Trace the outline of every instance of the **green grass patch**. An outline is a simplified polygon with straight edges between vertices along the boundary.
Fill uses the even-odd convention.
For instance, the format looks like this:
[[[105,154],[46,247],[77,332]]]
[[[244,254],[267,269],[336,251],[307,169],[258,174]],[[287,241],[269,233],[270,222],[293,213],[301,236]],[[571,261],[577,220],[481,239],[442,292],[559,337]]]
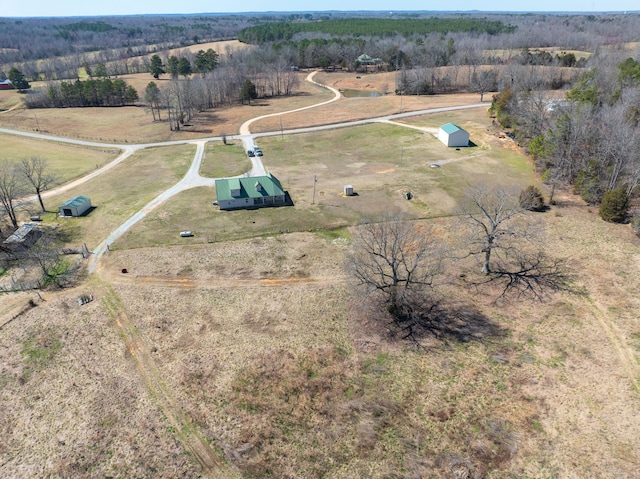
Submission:
[[[44,330],[33,333],[23,344],[23,348],[21,352],[25,366],[23,373],[23,379],[28,379],[31,374],[48,366],[53,360],[58,351],[62,348],[62,343],[54,334],[52,330]]]
[[[353,238],[347,227],[338,227],[330,229],[324,228],[315,230],[314,232],[329,241],[332,241],[336,239],[345,239],[349,240]]]
[[[59,221],[66,227],[65,223],[72,223],[74,228],[78,228],[78,240],[86,242],[90,250],[107,237],[109,233],[138,211],[159,194],[175,184],[183,177],[192,161],[195,153],[195,148],[192,144],[171,146],[145,149],[138,152],[108,172],[62,195],[56,196],[48,200],[49,204],[57,205],[76,195],[89,196],[95,209],[86,216],[78,218],[66,218]]]
[[[70,262],[64,259],[60,259],[48,272],[44,279],[44,286],[46,287],[51,285],[58,284],[61,278],[65,276],[68,272],[71,266]]]
[[[229,144],[225,145],[220,142],[208,142],[205,148],[204,157],[200,169],[200,175],[205,177],[214,178],[232,177],[243,174],[251,169],[251,163],[240,141],[238,144]]]
[[[96,148],[35,139],[14,135],[0,134],[0,160],[6,159],[17,162],[24,158],[39,157],[46,160],[48,165],[48,173],[55,174],[58,184],[62,184],[86,174],[116,158],[121,151],[116,148]]]

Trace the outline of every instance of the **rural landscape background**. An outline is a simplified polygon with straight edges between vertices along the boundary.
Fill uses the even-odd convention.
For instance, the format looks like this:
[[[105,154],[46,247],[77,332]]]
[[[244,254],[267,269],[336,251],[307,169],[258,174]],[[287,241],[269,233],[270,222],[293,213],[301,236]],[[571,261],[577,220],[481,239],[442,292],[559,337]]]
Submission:
[[[3,242],[26,222],[37,225],[23,243],[0,243],[0,477],[15,478],[66,477],[355,478],[640,478],[640,326],[637,319],[640,260],[638,185],[640,178],[640,14],[301,13],[0,19],[0,238]],[[291,201],[288,206],[224,211],[216,207],[215,179],[261,175],[262,169],[277,177]],[[469,146],[447,147],[438,139],[439,128],[450,122],[469,132]],[[59,217],[58,206],[75,195],[91,197],[92,209],[81,217]],[[247,155],[258,145],[265,156]]]

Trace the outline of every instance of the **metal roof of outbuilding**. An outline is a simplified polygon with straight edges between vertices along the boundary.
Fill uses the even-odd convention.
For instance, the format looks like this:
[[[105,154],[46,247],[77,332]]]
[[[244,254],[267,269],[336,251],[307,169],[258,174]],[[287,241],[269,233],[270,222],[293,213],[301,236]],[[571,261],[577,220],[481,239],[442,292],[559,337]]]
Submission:
[[[87,197],[83,196],[77,196],[68,200],[60,206],[63,207],[70,207],[72,208],[80,206],[84,204],[88,201],[90,201],[91,200]]]
[[[462,128],[452,123],[448,123],[441,126],[440,129],[449,134],[451,134],[461,130],[464,131]]]
[[[5,239],[3,243],[6,244],[15,244],[22,243],[31,231],[37,227],[37,223],[26,223],[21,226],[12,234]]]

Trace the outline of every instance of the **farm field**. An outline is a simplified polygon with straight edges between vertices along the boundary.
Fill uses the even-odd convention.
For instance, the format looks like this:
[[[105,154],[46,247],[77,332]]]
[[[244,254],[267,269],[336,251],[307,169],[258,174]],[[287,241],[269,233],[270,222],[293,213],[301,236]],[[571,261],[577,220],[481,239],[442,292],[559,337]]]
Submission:
[[[19,136],[0,133],[0,160],[7,159],[29,159],[33,157],[45,158],[51,171],[57,178],[57,183],[61,184],[77,178],[99,167],[103,166],[117,156],[120,151],[116,148],[96,148],[50,141],[38,140]]]
[[[194,145],[173,146],[150,148],[136,152],[126,160],[108,172],[70,190],[47,199],[46,205],[58,205],[75,196],[89,196],[95,209],[89,215],[71,219],[56,219],[54,212],[43,216],[44,222],[56,222],[70,231],[70,236],[77,247],[82,241],[91,249],[98,245],[108,234],[159,194],[182,178],[186,172],[195,152]],[[47,209],[57,211],[57,206]]]
[[[568,191],[556,190],[556,203],[546,212],[532,214],[552,255],[568,259],[578,292],[553,294],[541,302],[495,300],[495,290],[482,293],[464,287],[458,265],[446,268],[441,292],[453,308],[482,319],[475,334],[464,339],[423,337],[422,347],[395,337],[356,290],[346,260],[358,222],[395,211],[421,224],[430,225],[453,247],[460,243],[461,228],[456,208],[469,185],[507,185],[518,191],[531,184],[541,186],[526,155],[494,127],[484,107],[310,133],[256,137],[266,168],[282,181],[295,206],[225,212],[214,208],[215,188],[198,186],[174,195],[115,242],[92,275],[66,290],[0,295],[0,351],[0,476],[12,478],[60,477],[401,478],[570,478],[635,477],[640,466],[640,416],[640,329],[637,324],[640,242],[627,225],[610,225]],[[126,219],[183,177],[195,155],[195,145],[174,145],[139,150],[109,172],[46,202],[57,204],[76,194],[88,194],[97,207],[89,216],[59,223],[91,249]],[[92,124],[64,124],[66,134],[83,138],[113,137],[114,141],[153,141],[235,134],[246,119],[330,99],[329,91],[306,84],[298,96],[216,111],[216,122],[200,117],[191,130],[169,135],[135,113],[127,129],[125,108]],[[403,98],[390,96],[345,99],[304,112],[259,120],[251,125],[254,133],[351,120],[403,111],[476,103],[479,95]],[[243,174],[250,166],[240,140],[208,142],[199,174],[211,177]],[[433,131],[446,121],[458,124],[471,133],[470,148],[444,148]],[[315,79],[340,89],[352,89],[353,75],[319,74]],[[354,89],[381,88],[387,74],[370,75]],[[357,196],[343,197],[343,185],[353,184]],[[188,229],[196,236],[182,239],[177,232]],[[80,306],[77,299],[91,295],[92,301]],[[51,113],[51,126],[64,120]],[[61,220],[45,215],[45,224]]]

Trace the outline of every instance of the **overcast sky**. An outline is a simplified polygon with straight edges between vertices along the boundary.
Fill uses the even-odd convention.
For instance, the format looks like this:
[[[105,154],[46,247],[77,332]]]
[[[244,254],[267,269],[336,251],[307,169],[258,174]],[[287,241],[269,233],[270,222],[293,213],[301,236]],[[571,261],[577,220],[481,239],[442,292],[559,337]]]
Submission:
[[[150,14],[210,13],[282,11],[297,12],[307,9],[311,11],[326,11],[330,10],[347,11],[363,10],[370,11],[389,11],[391,5],[395,11],[427,10],[468,11],[474,10],[491,11],[532,11],[567,12],[640,11],[640,0],[541,0],[522,2],[510,0],[449,0],[443,1],[403,0],[390,1],[374,0],[326,0],[313,3],[289,0],[246,0],[242,2],[201,0],[106,0],[102,1],[82,0],[4,0],[0,12],[0,17],[65,16],[82,16]]]

